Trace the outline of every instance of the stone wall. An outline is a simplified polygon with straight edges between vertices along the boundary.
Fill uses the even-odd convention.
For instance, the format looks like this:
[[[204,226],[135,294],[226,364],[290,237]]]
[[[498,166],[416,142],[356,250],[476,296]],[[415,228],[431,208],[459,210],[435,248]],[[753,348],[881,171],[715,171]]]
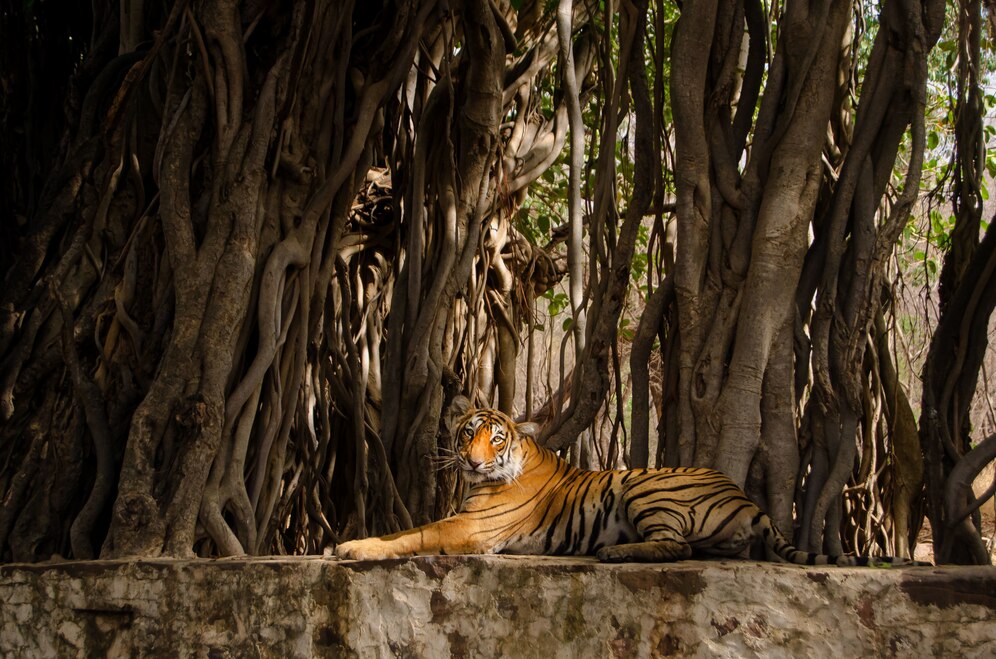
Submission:
[[[814,568],[746,562],[686,562],[670,565],[601,565],[591,559],[488,557],[432,557],[382,562],[340,562],[318,558],[197,561],[82,562],[0,566],[0,656],[138,656],[265,657],[349,656],[368,657],[602,657],[691,656],[710,657],[773,656],[849,657],[864,656],[994,656],[996,652],[996,568]]]

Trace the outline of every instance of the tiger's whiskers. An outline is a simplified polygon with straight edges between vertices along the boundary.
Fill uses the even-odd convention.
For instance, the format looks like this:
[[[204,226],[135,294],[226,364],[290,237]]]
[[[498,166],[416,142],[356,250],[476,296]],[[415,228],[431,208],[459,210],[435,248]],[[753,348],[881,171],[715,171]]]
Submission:
[[[458,460],[459,456],[457,452],[451,449],[444,447],[438,447],[439,455],[431,456],[430,460],[436,471],[442,471],[458,468]]]

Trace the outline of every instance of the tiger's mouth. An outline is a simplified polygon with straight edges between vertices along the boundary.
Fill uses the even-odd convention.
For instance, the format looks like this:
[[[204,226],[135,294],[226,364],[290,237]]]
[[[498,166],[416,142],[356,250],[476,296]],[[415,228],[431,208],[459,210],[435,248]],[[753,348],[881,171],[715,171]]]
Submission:
[[[462,472],[464,479],[469,482],[478,483],[498,480],[490,472],[483,472],[468,468],[464,468]]]
[[[459,461],[460,471],[465,480],[472,483],[493,482],[504,482],[509,483],[515,481],[522,472],[522,466],[520,462],[513,460],[500,463],[495,461],[472,466],[470,462],[462,457]]]
[[[459,462],[460,470],[465,479],[472,482],[480,482],[492,480],[497,480],[494,475],[496,468],[495,463],[482,463],[475,466],[471,464],[468,460],[461,458]]]

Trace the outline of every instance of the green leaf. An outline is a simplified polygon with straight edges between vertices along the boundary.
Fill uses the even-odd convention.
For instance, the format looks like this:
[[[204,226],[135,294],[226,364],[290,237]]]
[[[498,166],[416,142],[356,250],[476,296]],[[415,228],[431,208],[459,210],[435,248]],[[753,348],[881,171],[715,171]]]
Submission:
[[[932,131],[928,134],[927,141],[927,148],[931,150],[935,149],[939,143],[939,136],[936,131]]]
[[[550,217],[544,214],[540,214],[537,218],[537,225],[540,230],[543,234],[548,234],[550,227]]]

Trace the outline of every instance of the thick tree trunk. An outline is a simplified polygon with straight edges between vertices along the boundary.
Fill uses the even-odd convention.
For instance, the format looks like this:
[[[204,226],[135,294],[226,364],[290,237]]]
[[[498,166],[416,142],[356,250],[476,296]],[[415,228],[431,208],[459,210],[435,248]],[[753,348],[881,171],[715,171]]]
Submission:
[[[320,552],[341,539],[393,531],[450,513],[457,490],[449,402],[458,393],[514,413],[520,348],[539,324],[562,326],[565,318],[534,318],[535,301],[566,276],[573,330],[576,362],[544,376],[553,398],[525,401],[548,418],[543,439],[588,466],[710,465],[726,470],[807,547],[866,550],[875,541],[904,554],[915,530],[919,472],[912,415],[889,353],[885,265],[920,186],[927,54],[939,31],[944,2],[882,2],[875,45],[859,67],[862,21],[851,3],[805,0],[770,7],[758,0],[606,3],[461,1],[237,3],[232,0],[157,5],[129,0],[91,5],[92,17],[53,16],[46,2],[5,7],[27,29],[0,49],[15,74],[1,79],[0,134],[17,181],[1,184],[16,209],[0,228],[20,240],[16,250],[0,242],[4,281],[0,296],[0,558]],[[959,150],[956,245],[943,272],[944,316],[926,370],[922,440],[941,552],[966,535],[964,478],[990,450],[967,454],[966,408],[977,379],[981,328],[990,311],[987,251],[977,249],[979,206],[977,143]],[[958,53],[965,69],[958,135],[978,137],[979,82],[968,62],[978,57],[978,13]],[[5,94],[36,71],[77,71],[57,94],[22,103]],[[907,134],[913,151],[900,195],[884,203]],[[97,27],[82,65],[62,30],[85,42],[91,20]],[[61,66],[18,59],[51,44]],[[66,120],[37,110],[66,96]],[[528,364],[530,397],[538,369],[556,357]],[[64,142],[37,136],[67,125]],[[571,167],[557,166],[570,133]],[[648,426],[661,418],[656,456]],[[902,519],[878,521],[880,507],[892,508]]]
[[[820,550],[826,528],[831,549],[838,549],[837,529],[842,511],[841,491],[851,476],[859,445],[877,433],[875,422],[865,419],[861,401],[868,379],[865,370],[866,338],[878,308],[885,260],[905,221],[918,187],[922,150],[926,54],[938,37],[944,3],[922,6],[893,1],[882,6],[882,25],[868,63],[853,134],[839,115],[852,71],[848,3],[791,3],[779,20],[777,45],[767,73],[744,165],[744,129],[752,126],[740,102],[757,97],[765,61],[761,54],[767,34],[757,3],[748,1],[729,8],[706,2],[687,3],[674,35],[672,89],[677,147],[678,247],[675,275],[681,345],[678,391],[679,435],[664,442],[678,450],[677,463],[717,466],[753,492],[763,489],[781,524],[790,522],[796,474],[805,474],[802,544]],[[889,215],[876,226],[876,212],[895,163],[900,139],[912,120],[913,155],[903,193]],[[796,410],[775,401],[803,400],[811,353],[816,404],[801,418],[804,434],[814,442],[802,453],[795,445]],[[816,240],[810,243],[810,226],[816,229]]]

